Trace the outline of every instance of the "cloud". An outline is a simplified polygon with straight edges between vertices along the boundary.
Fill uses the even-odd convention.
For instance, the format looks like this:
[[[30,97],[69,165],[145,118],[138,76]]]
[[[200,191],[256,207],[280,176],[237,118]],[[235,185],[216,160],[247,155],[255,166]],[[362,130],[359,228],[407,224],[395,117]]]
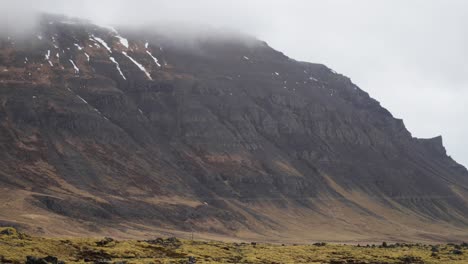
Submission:
[[[136,0],[132,1],[124,0],[104,0],[96,1],[90,0],[74,1],[52,0],[38,0],[42,5],[38,7],[40,11],[58,13],[87,18],[99,24],[132,25],[151,24],[165,22],[191,23],[221,27],[228,27],[234,29],[242,29],[250,32],[256,28],[261,23],[257,16],[258,6],[266,1],[222,1],[206,0],[190,1],[174,0],[170,1],[160,0]]]
[[[0,10],[0,34],[10,36],[20,35],[31,29],[36,25],[37,17],[37,13],[36,9],[32,7],[32,1],[18,0],[14,1],[2,2]]]
[[[8,27],[24,31],[25,27],[32,26],[35,11],[57,13],[87,18],[99,24],[128,25],[141,25],[180,22],[195,26],[208,25],[212,27],[227,28],[248,33],[266,41],[272,46],[295,59],[323,63],[347,76],[378,100],[396,116],[404,119],[407,126],[414,136],[431,137],[442,134],[449,153],[462,163],[468,166],[468,122],[464,122],[468,113],[465,103],[468,97],[468,36],[466,30],[468,23],[468,2],[461,0],[444,1],[440,0],[381,0],[355,0],[351,1],[337,0],[297,0],[293,1],[241,0],[234,1],[204,0],[193,1],[133,0],[68,1],[58,0],[19,0],[2,3],[0,31],[6,32]]]

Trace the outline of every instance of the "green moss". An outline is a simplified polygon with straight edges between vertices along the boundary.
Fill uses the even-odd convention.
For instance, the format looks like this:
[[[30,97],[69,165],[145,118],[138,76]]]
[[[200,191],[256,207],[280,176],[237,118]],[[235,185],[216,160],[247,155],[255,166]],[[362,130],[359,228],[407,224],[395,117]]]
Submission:
[[[131,240],[120,241],[107,239],[105,244],[102,239],[80,238],[62,239],[31,237],[18,232],[13,228],[0,228],[0,262],[24,263],[26,256],[44,257],[50,255],[69,263],[85,263],[85,260],[91,261],[100,260],[125,261],[129,264],[168,263],[186,263],[190,255],[195,257],[198,263],[330,263],[333,259],[337,263],[351,261],[398,263],[448,263],[457,264],[468,263],[468,248],[453,244],[436,246],[440,250],[434,255],[432,251],[433,246],[425,245],[389,245],[385,247],[359,247],[351,245],[339,245],[329,244],[317,246],[313,245],[301,245],[247,244],[227,243],[210,241],[166,240],[139,241]],[[459,255],[452,252],[456,250],[467,251]]]

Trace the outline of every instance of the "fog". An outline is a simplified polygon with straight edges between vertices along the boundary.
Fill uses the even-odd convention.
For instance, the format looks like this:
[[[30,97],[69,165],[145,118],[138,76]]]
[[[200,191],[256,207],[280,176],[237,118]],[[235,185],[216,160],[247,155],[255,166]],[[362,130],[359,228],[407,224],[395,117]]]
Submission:
[[[34,25],[34,14],[38,12],[56,13],[89,19],[99,24],[140,26],[167,23],[177,23],[224,28],[247,33],[266,41],[271,46],[298,60],[322,63],[349,77],[359,86],[378,100],[397,117],[404,119],[407,128],[417,137],[431,137],[442,135],[449,154],[462,164],[468,165],[468,123],[466,119],[468,108],[464,105],[468,100],[468,36],[465,31],[468,26],[468,2],[460,0],[439,1],[431,0],[351,0],[347,1],[329,0],[315,1],[311,0],[279,1],[253,0],[221,1],[217,0],[185,1],[129,1],[103,0],[97,1],[17,0],[3,3],[0,13],[0,32],[10,34],[22,32]]]

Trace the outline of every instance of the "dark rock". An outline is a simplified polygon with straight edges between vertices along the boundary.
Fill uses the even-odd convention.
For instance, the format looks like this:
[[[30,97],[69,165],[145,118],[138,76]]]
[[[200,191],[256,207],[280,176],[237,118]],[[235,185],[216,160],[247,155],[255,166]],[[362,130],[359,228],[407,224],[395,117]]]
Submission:
[[[58,263],[58,259],[57,257],[49,256],[45,256],[47,257],[43,258],[46,262],[54,264],[57,264]]]
[[[48,262],[41,258],[39,258],[31,256],[27,256],[26,259],[26,260],[25,264],[48,264]]]
[[[157,238],[153,240],[145,240],[143,241],[152,244],[156,244],[168,247],[172,247],[177,248],[181,246],[182,244],[182,242],[178,239],[174,237],[170,237],[166,239],[161,238]]]
[[[320,247],[328,245],[324,242],[317,242],[312,245],[317,246],[319,246]]]
[[[95,264],[112,264],[111,260],[96,260],[92,263]]]
[[[191,256],[189,256],[187,264],[195,264],[197,262],[195,257]]]
[[[159,244],[163,245],[165,242],[166,241],[162,238],[157,238],[155,239],[149,240],[145,240],[143,241],[151,244]]]
[[[0,235],[7,235],[9,236],[14,235],[18,232],[13,228],[6,228],[0,231]]]
[[[401,261],[401,264],[424,264],[424,262],[420,257],[410,256],[405,256],[398,259]]]
[[[328,263],[333,264],[347,264],[347,261],[345,260],[330,260],[330,262]]]
[[[97,246],[106,246],[111,243],[115,241],[115,240],[109,237],[105,237],[104,239],[97,242],[96,243]]]
[[[100,262],[104,263],[111,262],[112,258],[112,256],[104,251],[102,250],[97,250],[89,249],[85,248],[85,249],[80,250],[77,255],[77,258],[86,262]]]
[[[55,257],[51,256],[43,257],[45,258],[40,258],[32,256],[28,256],[27,255],[25,264],[65,264],[65,262],[61,261],[60,261]]]

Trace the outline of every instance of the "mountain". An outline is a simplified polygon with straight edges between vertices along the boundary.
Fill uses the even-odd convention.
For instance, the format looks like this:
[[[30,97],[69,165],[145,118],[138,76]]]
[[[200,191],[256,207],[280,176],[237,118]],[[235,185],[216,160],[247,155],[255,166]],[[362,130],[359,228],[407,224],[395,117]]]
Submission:
[[[273,49],[264,42],[248,36],[215,30],[202,30],[190,33],[172,28],[108,28],[79,20],[47,15],[34,31],[13,37],[3,36],[0,45],[0,223],[33,233],[55,236],[111,235],[119,237],[141,237],[165,234],[187,235],[192,232],[203,238],[281,241],[352,241],[411,240],[424,241],[468,239],[468,171],[447,155],[441,137],[426,139],[413,138],[403,123],[347,78],[320,64],[296,61]]]

